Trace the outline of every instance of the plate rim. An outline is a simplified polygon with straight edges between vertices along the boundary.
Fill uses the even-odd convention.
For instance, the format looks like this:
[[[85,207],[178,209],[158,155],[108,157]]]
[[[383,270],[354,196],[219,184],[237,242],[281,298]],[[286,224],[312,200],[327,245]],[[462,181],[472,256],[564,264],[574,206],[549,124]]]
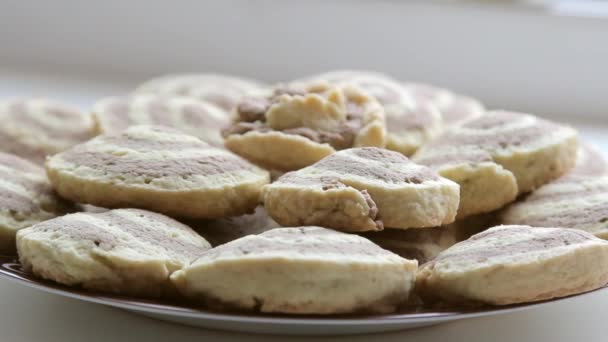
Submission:
[[[546,305],[575,299],[589,294],[608,290],[607,286],[590,291],[570,296],[540,302],[526,303],[513,306],[495,307],[469,312],[447,311],[443,312],[401,313],[381,315],[371,315],[340,317],[284,316],[286,317],[266,316],[233,312],[224,313],[195,308],[181,307],[169,304],[159,303],[146,303],[140,301],[116,298],[96,293],[86,294],[86,290],[78,291],[71,291],[67,288],[63,289],[65,285],[57,284],[52,286],[20,276],[17,271],[5,267],[5,262],[0,269],[0,277],[19,284],[48,293],[65,297],[127,310],[194,319],[255,324],[281,324],[304,325],[326,326],[355,324],[360,325],[397,325],[407,323],[437,323],[518,312]]]

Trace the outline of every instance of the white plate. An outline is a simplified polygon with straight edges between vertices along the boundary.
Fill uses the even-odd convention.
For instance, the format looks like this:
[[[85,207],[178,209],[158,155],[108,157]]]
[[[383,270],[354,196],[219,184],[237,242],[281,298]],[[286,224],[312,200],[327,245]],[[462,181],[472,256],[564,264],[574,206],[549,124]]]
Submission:
[[[135,313],[162,320],[200,327],[233,331],[258,333],[292,335],[343,335],[393,331],[409,329],[469,318],[511,313],[542,305],[547,305],[579,296],[531,304],[494,308],[485,308],[468,311],[435,311],[427,309],[410,310],[391,315],[355,316],[297,316],[230,313],[220,313],[187,306],[182,303],[172,303],[148,300],[131,297],[101,294],[64,286],[36,278],[31,274],[23,271],[20,264],[12,257],[0,256],[0,276],[33,288],[63,296],[124,309]]]

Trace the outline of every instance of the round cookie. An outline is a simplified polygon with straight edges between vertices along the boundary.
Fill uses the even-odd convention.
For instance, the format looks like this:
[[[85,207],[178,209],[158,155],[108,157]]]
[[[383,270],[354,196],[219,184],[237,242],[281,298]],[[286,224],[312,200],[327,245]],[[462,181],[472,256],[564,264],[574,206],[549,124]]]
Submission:
[[[388,76],[378,72],[343,70],[324,73],[313,77],[310,79],[324,80],[339,84],[350,83],[359,87],[377,99],[384,107],[386,118],[386,126],[388,131],[386,148],[400,152],[409,157],[423,145],[437,136],[443,128],[443,122],[439,108],[425,97],[417,97],[415,93],[402,84]]]
[[[524,226],[498,226],[485,231],[453,246],[439,254],[434,260],[422,266],[418,272],[416,284],[417,292],[427,304],[437,301],[455,304],[478,304],[505,305],[546,300],[589,291],[605,286],[608,281],[608,242],[597,238],[590,234],[579,230],[558,228],[543,228]]]
[[[412,83],[406,83],[405,87],[412,92],[414,97],[420,101],[428,101],[434,104],[439,110],[446,126],[457,124],[465,120],[476,118],[481,116],[485,113],[485,109],[482,103],[475,99],[454,93],[448,90],[426,84]]]
[[[216,105],[227,112],[233,109],[236,104],[242,97],[259,91],[266,86],[257,81],[232,76],[206,73],[208,74],[185,74],[167,75],[150,80],[144,83],[137,88],[135,92],[185,96],[203,100]]]
[[[553,182],[543,186],[529,195],[522,201],[511,205],[501,214],[501,222],[505,224],[522,224],[540,227],[558,227],[571,228],[583,230],[603,239],[608,239],[608,165],[599,152],[587,144],[583,144],[579,149],[576,167],[566,175]]]
[[[576,161],[577,141],[577,132],[569,127],[561,125],[526,114],[502,111],[491,111],[482,116],[450,127],[437,139],[424,147],[413,156],[413,161],[437,170],[439,174],[460,184],[461,188],[458,218],[496,210],[515,200],[518,194],[528,192],[561,176],[573,167]]]
[[[259,234],[271,229],[278,228],[278,224],[268,216],[263,206],[259,206],[252,214],[248,214],[222,219],[212,220],[208,220],[197,222],[187,222],[188,225],[192,227],[208,241],[210,242],[212,246],[217,246],[240,238],[248,235]]]
[[[19,231],[17,235],[17,244],[19,259],[25,270],[33,272],[37,276],[70,286],[81,286],[86,289],[114,293],[151,297],[157,297],[175,295],[175,290],[168,277],[174,272],[186,266],[210,248],[209,243],[188,227],[163,215],[136,209],[119,209],[97,214],[89,213],[75,213],[44,222]]]
[[[482,214],[469,217],[444,226],[425,229],[408,229],[404,230],[394,229],[385,229],[381,231],[365,233],[362,235],[381,247],[407,259],[414,259],[423,264],[435,258],[439,253],[457,243],[467,239],[471,236],[493,226],[496,219],[494,212],[489,214]]]
[[[439,176],[431,169],[413,163],[400,153],[378,148],[369,147],[349,149],[337,152],[306,168],[285,174],[273,183],[264,187],[264,205],[269,215],[280,224],[284,226],[293,226],[316,225],[352,232],[382,230],[384,226],[403,229],[433,227],[453,222],[459,202],[459,188],[457,184]]]
[[[408,297],[414,282],[418,262],[404,259],[379,247],[361,236],[342,233],[319,227],[276,228],[258,235],[250,235],[209,250],[187,267],[173,274],[171,278],[183,295],[209,305],[269,313],[308,314],[333,314],[361,312],[386,313],[395,311]]]
[[[22,98],[0,101],[0,151],[16,155],[39,164],[43,163],[47,155],[52,155],[93,137],[93,122],[90,116],[75,108],[66,104],[43,98]]]
[[[219,147],[223,146],[223,139],[221,135],[221,130],[230,123],[230,119],[224,110],[211,103],[187,97],[152,94],[142,94],[129,96],[105,98],[99,101],[93,106],[93,115],[97,134],[116,134],[134,125],[160,125],[174,128],[197,137],[210,144]]]
[[[126,208],[133,207],[152,210],[174,216],[192,218],[220,218],[252,212],[258,204],[262,186],[270,181],[268,172],[223,149],[212,147],[199,139],[170,128],[158,126],[132,126],[121,134],[101,136],[54,156],[47,161],[47,172],[52,184],[61,196],[79,203],[84,203],[106,208]]]
[[[384,147],[386,140],[384,110],[376,100],[358,88],[349,85],[333,86],[326,82],[320,82],[276,87],[271,95],[245,99],[237,105],[234,124],[224,131],[225,144],[227,148],[253,162],[266,168],[281,171],[295,170],[312,164],[336,151],[352,147],[369,146]]]
[[[0,152],[0,253],[7,254],[14,254],[16,250],[15,243],[15,237],[18,230],[32,225],[64,214],[74,208],[70,205],[55,195],[47,179],[43,168],[29,161],[13,155]]]

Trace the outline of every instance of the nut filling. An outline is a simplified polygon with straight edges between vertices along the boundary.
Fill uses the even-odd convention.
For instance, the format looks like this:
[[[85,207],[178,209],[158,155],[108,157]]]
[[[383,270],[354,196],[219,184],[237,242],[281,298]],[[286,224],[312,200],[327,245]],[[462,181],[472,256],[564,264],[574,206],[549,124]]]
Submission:
[[[364,105],[349,98],[346,99],[345,107],[346,113],[345,120],[338,125],[329,129],[305,126],[305,125],[281,129],[272,128],[267,121],[267,114],[273,105],[281,105],[281,98],[285,99],[285,95],[297,99],[304,99],[307,95],[314,94],[324,95],[319,93],[319,90],[327,90],[322,88],[315,88],[308,91],[292,87],[283,86],[276,89],[270,97],[248,98],[243,100],[236,108],[236,112],[237,118],[235,123],[223,130],[222,134],[225,138],[233,134],[241,135],[253,131],[265,133],[267,132],[278,131],[286,134],[302,136],[312,141],[323,144],[325,143],[330,145],[337,150],[345,149],[353,146],[357,135],[363,127]]]

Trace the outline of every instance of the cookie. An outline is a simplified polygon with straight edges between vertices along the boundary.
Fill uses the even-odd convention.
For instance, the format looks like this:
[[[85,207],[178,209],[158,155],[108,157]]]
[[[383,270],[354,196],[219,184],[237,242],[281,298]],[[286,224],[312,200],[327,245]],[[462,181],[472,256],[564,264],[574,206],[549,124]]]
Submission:
[[[502,111],[490,111],[481,117],[469,120],[449,128],[439,137],[416,153],[411,160],[437,170],[439,174],[460,184],[461,188],[458,218],[496,210],[515,200],[518,194],[529,192],[544,184],[561,176],[573,167],[576,161],[577,141],[577,132],[569,127],[561,125],[526,114]]]
[[[167,127],[153,126],[133,126],[118,135],[104,135],[54,156],[47,161],[46,167],[51,182],[60,195],[76,202],[107,208],[142,208],[174,216],[190,218],[219,218],[243,214],[252,211],[258,205],[262,186],[270,181],[268,172],[223,149],[213,147],[197,138]]]
[[[384,226],[394,228],[415,228],[434,227],[453,222],[459,202],[459,188],[456,183],[440,177],[437,173],[426,167],[412,163],[400,153],[378,148],[369,147],[349,149],[337,152],[306,168],[285,174],[273,183],[264,187],[264,205],[269,215],[282,226],[294,226],[315,225],[353,232],[382,230]]]
[[[29,161],[13,155],[0,152],[0,253],[7,254],[14,254],[16,250],[15,243],[16,232],[21,229],[43,221],[48,220],[74,209],[71,205],[56,196],[47,179],[43,168]]]
[[[571,228],[583,230],[603,239],[608,239],[608,166],[606,162],[598,152],[588,145],[582,145],[579,151],[576,167],[566,175],[551,183],[543,186],[526,197],[523,201],[512,204],[501,214],[501,222],[505,224],[522,224],[540,227],[558,227]]]
[[[404,86],[413,93],[414,98],[420,101],[428,101],[435,105],[439,110],[443,119],[445,125],[448,126],[459,123],[466,120],[476,118],[482,116],[485,112],[485,108],[481,102],[473,98],[454,93],[448,90],[426,84],[412,83],[408,83]]]
[[[136,209],[118,209],[99,214],[85,213],[75,213],[40,223],[19,231],[17,238],[17,247],[20,261],[25,270],[32,272],[37,276],[70,286],[81,286],[86,289],[121,294],[151,297],[158,297],[175,295],[175,290],[168,277],[174,272],[186,266],[209,249],[209,243],[188,227],[163,215]]]
[[[386,148],[400,152],[409,157],[420,147],[437,136],[443,128],[443,122],[439,108],[425,97],[419,97],[407,87],[388,76],[377,72],[344,70],[325,73],[311,77],[311,79],[325,80],[338,84],[350,83],[359,87],[377,99],[384,107],[386,118],[386,124],[388,132]]]
[[[342,233],[319,227],[276,228],[258,235],[247,236],[207,251],[189,266],[173,274],[171,278],[182,294],[194,300],[214,306],[268,313],[309,314],[333,314],[361,312],[388,313],[396,310],[400,303],[406,300],[413,286],[417,265],[417,261],[407,260],[382,249],[368,240],[356,235]]]
[[[223,147],[223,139],[221,135],[221,130],[230,123],[230,118],[224,110],[208,102],[192,98],[180,96],[172,96],[153,94],[142,94],[129,96],[105,98],[97,102],[93,108],[93,115],[97,134],[117,134],[131,126],[138,125],[160,125],[174,128],[197,137],[214,146]]]
[[[268,216],[263,206],[259,206],[252,214],[247,214],[223,219],[211,220],[207,220],[195,222],[187,222],[188,225],[192,227],[201,235],[214,246],[221,245],[248,235],[259,234],[271,229],[278,228],[278,224]]]
[[[417,292],[427,304],[438,301],[454,304],[476,304],[505,305],[546,300],[586,292],[605,286],[608,281],[608,242],[597,238],[590,234],[579,230],[558,228],[543,228],[524,226],[498,226],[473,236],[469,239],[453,246],[439,254],[434,260],[421,266],[417,276],[416,285]]]
[[[443,226],[425,229],[408,229],[404,230],[394,229],[385,229],[380,231],[361,234],[381,247],[407,259],[417,260],[421,264],[425,263],[435,258],[439,253],[457,243],[466,240],[471,236],[493,226],[496,219],[493,213],[472,216]]]
[[[272,170],[285,171],[296,170],[314,163],[336,151],[352,147],[371,146],[383,147],[386,142],[384,110],[376,100],[358,88],[349,85],[333,86],[326,82],[321,82],[277,87],[270,96],[245,99],[237,105],[234,124],[224,131],[225,147],[257,164]]]
[[[148,93],[185,96],[203,100],[216,105],[227,112],[231,111],[239,100],[244,96],[264,88],[265,86],[260,82],[248,79],[225,75],[213,74],[179,74],[175,75],[167,75],[150,80],[142,84],[136,89],[135,93]]]
[[[23,98],[0,101],[0,151],[16,155],[39,164],[43,163],[47,155],[51,155],[94,137],[93,122],[90,116],[75,108],[66,104],[43,98]]]

